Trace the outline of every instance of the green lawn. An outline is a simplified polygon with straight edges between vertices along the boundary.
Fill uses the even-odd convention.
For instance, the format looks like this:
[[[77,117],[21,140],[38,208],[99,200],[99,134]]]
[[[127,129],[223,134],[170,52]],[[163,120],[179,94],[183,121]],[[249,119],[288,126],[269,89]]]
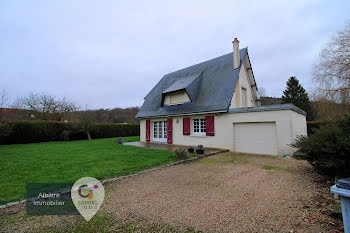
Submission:
[[[53,142],[26,144],[8,145],[0,146],[0,180],[1,184],[0,193],[0,205],[8,202],[21,200],[25,199],[25,187],[27,182],[35,182],[39,183],[52,182],[74,182],[81,177],[90,176],[99,179],[105,179],[132,173],[167,163],[175,159],[173,152],[162,150],[157,150],[131,146],[120,145],[116,143],[117,138],[102,139],[62,142]],[[139,137],[125,137],[123,142],[132,141],[139,141]]]

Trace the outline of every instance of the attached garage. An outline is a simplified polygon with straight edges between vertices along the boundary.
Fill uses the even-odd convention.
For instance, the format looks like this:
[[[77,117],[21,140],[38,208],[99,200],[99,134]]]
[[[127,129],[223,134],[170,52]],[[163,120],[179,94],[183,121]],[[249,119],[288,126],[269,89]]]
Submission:
[[[233,128],[234,132],[234,151],[243,153],[264,154],[274,155],[278,155],[277,139],[276,132],[276,122],[251,122],[247,123],[235,123]]]

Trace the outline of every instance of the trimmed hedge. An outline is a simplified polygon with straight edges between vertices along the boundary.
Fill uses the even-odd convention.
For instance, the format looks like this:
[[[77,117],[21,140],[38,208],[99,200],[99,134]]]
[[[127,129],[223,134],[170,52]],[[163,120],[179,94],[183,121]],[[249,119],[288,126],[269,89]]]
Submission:
[[[106,123],[98,123],[100,124],[95,124],[94,128],[90,133],[92,138],[104,138],[115,137],[122,136],[120,137],[133,136],[139,136],[140,134],[140,126],[137,124],[126,124]]]
[[[6,136],[0,136],[0,145],[11,144],[34,143],[41,142],[67,140],[79,140],[86,139],[86,134],[74,132],[73,129],[72,123],[68,123],[55,121],[45,121],[30,120],[26,121],[15,121],[9,122],[10,127],[12,131]],[[93,128],[90,133],[93,139],[100,138],[117,137],[136,136],[140,135],[140,128],[138,124],[127,124],[105,123],[95,124]]]

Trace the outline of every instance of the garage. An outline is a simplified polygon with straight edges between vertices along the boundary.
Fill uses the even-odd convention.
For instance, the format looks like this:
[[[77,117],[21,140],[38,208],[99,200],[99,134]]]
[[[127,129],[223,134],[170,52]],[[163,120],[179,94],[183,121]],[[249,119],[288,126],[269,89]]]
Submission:
[[[253,123],[235,123],[233,128],[234,130],[234,151],[243,153],[266,154],[274,155],[278,155],[277,145],[276,128],[276,122],[255,122]]]

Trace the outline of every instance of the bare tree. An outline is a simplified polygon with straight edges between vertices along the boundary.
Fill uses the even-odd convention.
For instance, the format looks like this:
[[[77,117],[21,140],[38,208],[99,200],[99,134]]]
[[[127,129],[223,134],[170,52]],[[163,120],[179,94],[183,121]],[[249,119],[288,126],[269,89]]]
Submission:
[[[9,98],[8,92],[4,89],[0,92],[0,120],[3,120],[4,118],[5,109],[3,108],[7,107],[8,102]]]
[[[316,101],[312,102],[312,105],[316,112],[317,112],[315,121],[316,120],[330,120],[334,119],[340,115],[346,114],[350,114],[350,104],[346,103],[337,103],[328,99],[323,99],[319,97]]]
[[[77,120],[73,121],[73,131],[76,133],[85,133],[87,137],[88,140],[91,140],[91,136],[90,133],[93,128],[96,121],[96,115],[94,111],[89,110],[88,111],[86,107],[85,110],[81,111],[75,113],[77,117]]]
[[[339,103],[350,103],[350,21],[343,30],[337,32],[337,33],[328,43],[322,50],[319,56],[319,61],[313,68],[313,75],[314,79],[318,85],[316,89],[317,95],[321,98],[326,98],[335,101]]]
[[[7,106],[9,98],[8,91],[7,93],[6,89],[3,89],[0,93],[0,108],[8,107]]]
[[[48,95],[44,93],[40,94],[36,93],[30,93],[29,97],[20,98],[15,102],[18,108],[26,109],[32,111],[36,119],[51,120],[56,120],[60,121],[63,116],[68,113],[76,110],[78,108],[72,102],[68,101],[65,97],[61,99],[57,99],[56,97]]]
[[[5,117],[4,118],[5,110],[4,108],[7,107],[8,101],[9,100],[9,96],[6,90],[4,88],[0,93],[0,136],[4,136],[9,134],[11,132],[11,128],[9,124],[7,124],[9,123],[4,121]]]
[[[258,94],[259,92],[260,97],[266,97],[267,96],[267,92],[265,88],[260,86],[259,89]]]

